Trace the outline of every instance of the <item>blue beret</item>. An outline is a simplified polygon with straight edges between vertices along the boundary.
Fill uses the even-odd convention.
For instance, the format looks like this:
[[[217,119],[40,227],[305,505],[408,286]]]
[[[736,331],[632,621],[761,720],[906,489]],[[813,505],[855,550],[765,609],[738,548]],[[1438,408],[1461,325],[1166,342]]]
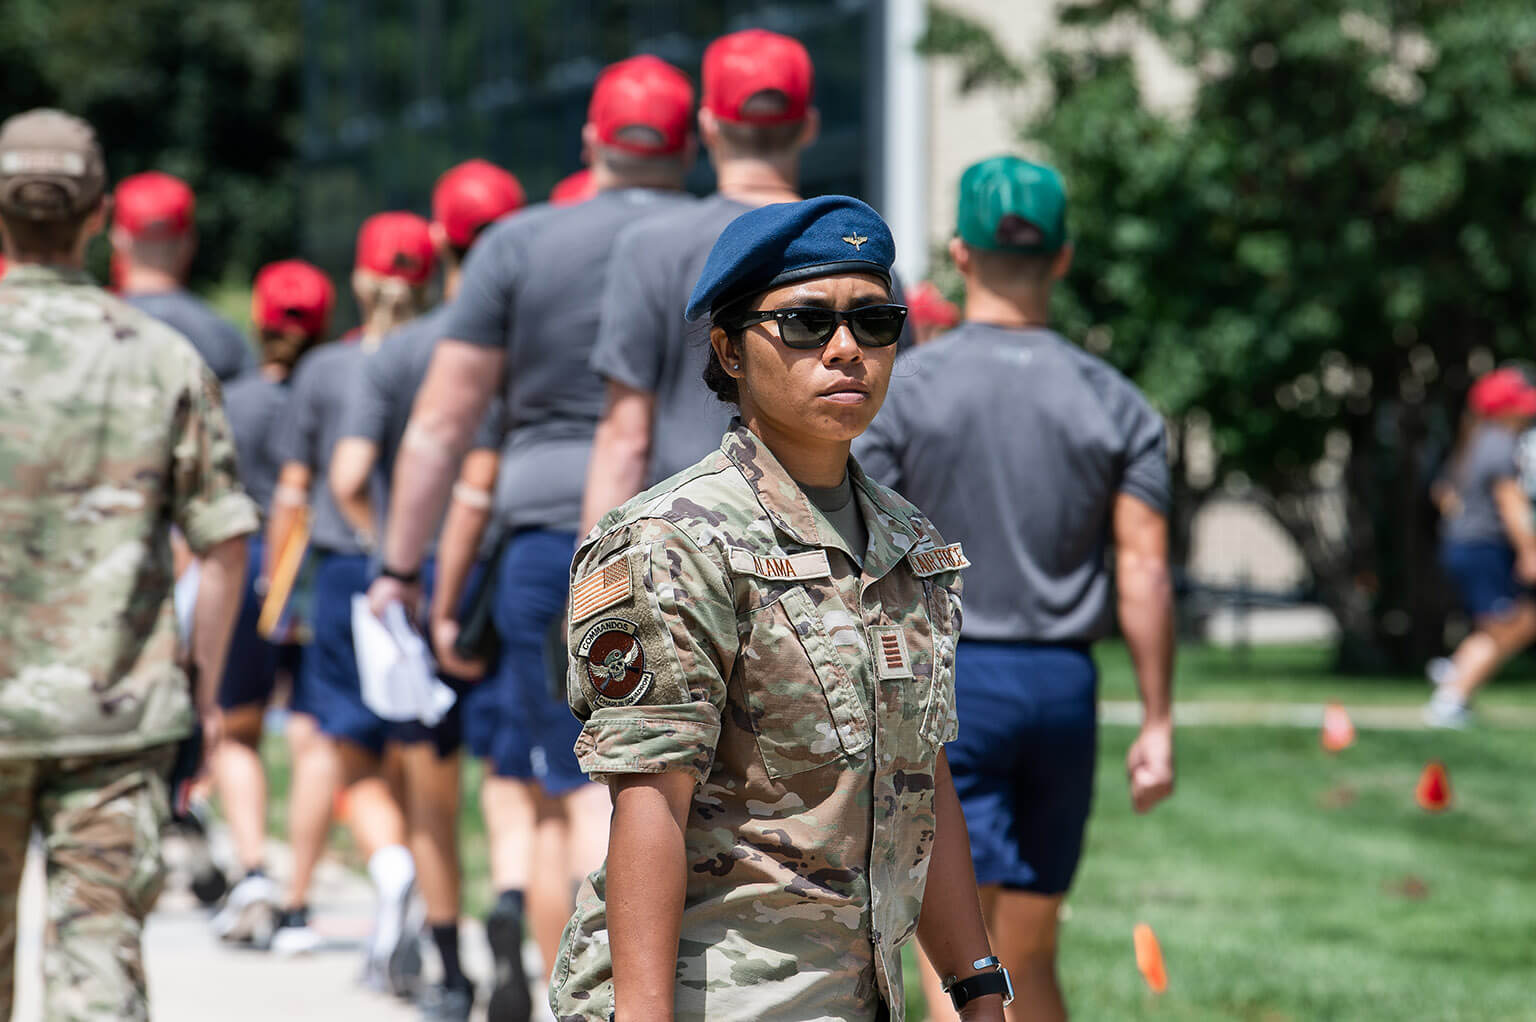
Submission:
[[[870,273],[890,282],[890,271],[894,258],[894,243],[888,226],[870,206],[857,199],[835,194],[802,201],[767,205],[744,213],[726,226],[711,251],[684,313],[689,322],[744,296],[800,280],[843,273]]]

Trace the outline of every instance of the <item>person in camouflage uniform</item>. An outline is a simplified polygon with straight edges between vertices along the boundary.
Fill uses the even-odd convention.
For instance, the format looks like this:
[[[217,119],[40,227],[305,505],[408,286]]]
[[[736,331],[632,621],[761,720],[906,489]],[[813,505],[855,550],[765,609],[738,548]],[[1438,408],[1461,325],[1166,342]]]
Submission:
[[[690,318],[713,313],[708,385],[742,412],[715,453],[604,517],[578,550],[571,574],[568,696],[583,728],[576,747],[584,771],[610,786],[615,811],[606,864],[585,882],[554,972],[549,1001],[558,1019],[861,1020],[904,1018],[901,949],[914,935],[952,976],[1006,982],[992,972],[964,826],[941,746],[956,735],[953,674],[964,552],[943,540],[917,508],[865,476],[849,455],[849,443],[874,418],[888,383],[906,309],[890,304],[891,238],[879,216],[858,200],[832,196],[748,211],[721,234],[690,303]],[[1003,997],[978,993],[962,1012],[967,1019],[1003,1019]]]
[[[218,739],[219,721],[214,695],[238,601],[245,560],[244,536],[257,528],[256,510],[237,483],[234,448],[215,382],[189,341],[96,287],[82,270],[85,243],[106,217],[104,162],[90,125],[55,110],[20,114],[0,126],[0,231],[11,268],[0,287],[0,467],[0,582],[6,599],[0,625],[0,1017],[10,1017],[18,887],[32,827],[40,828],[47,860],[46,1017],[51,1020],[139,1020],[149,1016],[139,934],[162,883],[159,831],[169,813],[167,783],[178,745],[201,713],[209,747]],[[171,526],[178,526],[205,566],[193,623],[192,666],[202,679],[194,706],[188,676],[176,661],[178,638],[172,605]]]

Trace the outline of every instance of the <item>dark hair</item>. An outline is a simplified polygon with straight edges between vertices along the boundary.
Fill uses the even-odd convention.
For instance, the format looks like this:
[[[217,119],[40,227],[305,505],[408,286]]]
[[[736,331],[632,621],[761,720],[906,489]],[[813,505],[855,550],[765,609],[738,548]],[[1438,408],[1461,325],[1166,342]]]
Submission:
[[[740,401],[739,383],[736,379],[726,373],[712,344],[708,351],[707,361],[703,373],[703,381],[708,388],[721,402],[739,407]],[[739,331],[726,330],[739,344],[740,338]]]
[[[84,213],[40,220],[17,215],[0,216],[7,234],[19,256],[53,256],[72,251],[77,243],[84,224],[97,207],[93,207]],[[21,188],[24,195],[27,189],[50,188],[54,186],[41,183],[28,183]]]
[[[1037,284],[1046,282],[1060,252],[1028,253],[1005,250],[991,250],[970,246],[977,269],[982,277],[994,281],[1026,281]]]
[[[323,340],[322,336],[311,336],[296,326],[283,328],[261,328],[257,333],[263,361],[277,363],[291,370],[307,351]]]

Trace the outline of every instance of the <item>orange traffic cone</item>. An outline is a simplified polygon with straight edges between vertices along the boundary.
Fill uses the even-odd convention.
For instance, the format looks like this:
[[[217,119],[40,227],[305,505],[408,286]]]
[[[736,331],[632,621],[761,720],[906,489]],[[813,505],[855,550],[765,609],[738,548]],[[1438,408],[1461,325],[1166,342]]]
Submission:
[[[1449,808],[1451,801],[1451,789],[1448,774],[1444,765],[1438,760],[1432,760],[1425,766],[1416,785],[1415,796],[1419,806],[1426,811],[1439,812]]]
[[[1325,750],[1336,753],[1351,746],[1355,742],[1356,730],[1345,708],[1339,703],[1328,703],[1325,708],[1321,736],[1321,744]]]
[[[1151,990],[1155,993],[1161,994],[1167,990],[1167,977],[1163,958],[1158,941],[1150,926],[1144,923],[1137,923],[1133,931],[1133,942],[1137,967]]]

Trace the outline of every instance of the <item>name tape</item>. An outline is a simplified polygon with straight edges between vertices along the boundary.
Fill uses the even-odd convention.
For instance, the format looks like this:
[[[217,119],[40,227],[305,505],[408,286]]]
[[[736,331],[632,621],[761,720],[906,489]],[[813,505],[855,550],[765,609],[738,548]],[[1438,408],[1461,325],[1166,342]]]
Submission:
[[[971,563],[964,555],[961,545],[958,543],[923,551],[910,551],[907,556],[915,575],[928,576],[969,567]]]
[[[785,556],[759,555],[734,547],[730,552],[729,561],[732,570],[768,579],[806,579],[831,577],[830,565],[825,551],[815,550]]]

